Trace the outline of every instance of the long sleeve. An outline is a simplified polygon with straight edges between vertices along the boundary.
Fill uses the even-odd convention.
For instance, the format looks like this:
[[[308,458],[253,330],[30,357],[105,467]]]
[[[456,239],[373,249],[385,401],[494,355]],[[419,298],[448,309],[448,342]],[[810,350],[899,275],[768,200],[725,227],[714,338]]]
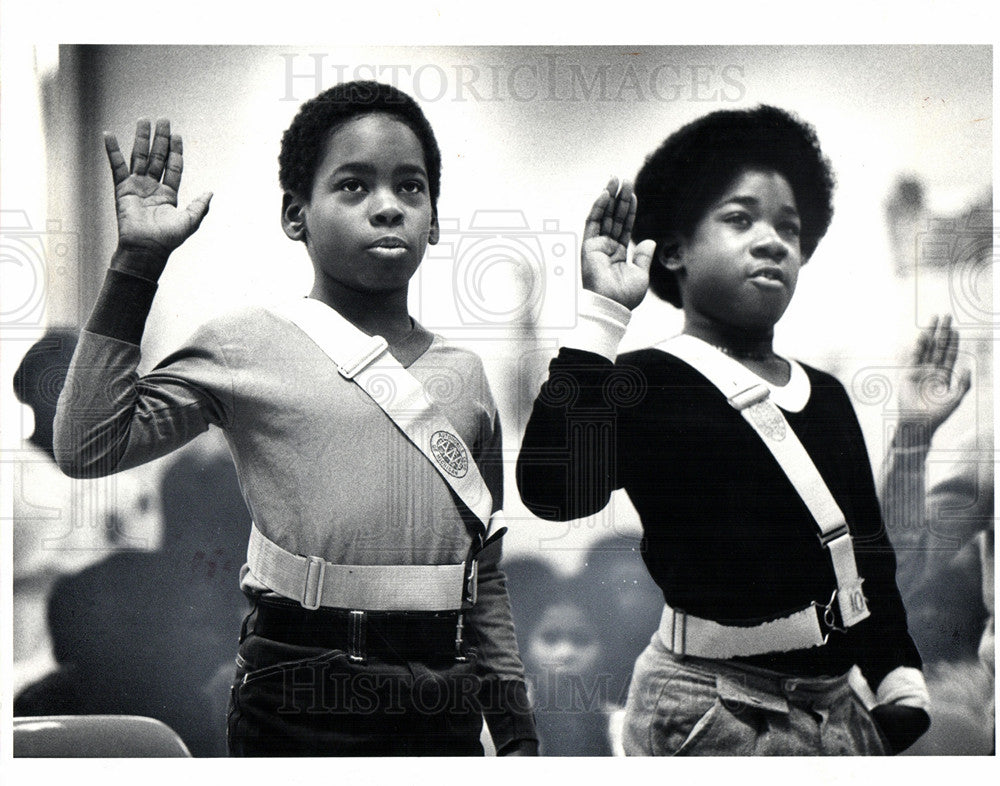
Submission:
[[[613,491],[622,486],[618,476],[619,434],[618,407],[635,403],[643,383],[633,370],[614,365],[618,344],[629,321],[629,310],[594,293],[582,292],[578,328],[550,364],[549,373],[535,401],[518,457],[516,477],[522,501],[539,518],[562,521],[581,518],[598,512],[606,506]]]
[[[121,471],[165,455],[221,421],[223,407],[217,398],[190,382],[170,374],[151,374],[140,379],[136,370],[141,357],[139,343],[156,287],[153,282],[111,270],[89,321],[79,340],[57,408],[54,439],[55,458],[63,472],[74,477],[98,477]],[[200,358],[194,358],[195,365],[220,368],[220,359],[212,356],[209,340]]]

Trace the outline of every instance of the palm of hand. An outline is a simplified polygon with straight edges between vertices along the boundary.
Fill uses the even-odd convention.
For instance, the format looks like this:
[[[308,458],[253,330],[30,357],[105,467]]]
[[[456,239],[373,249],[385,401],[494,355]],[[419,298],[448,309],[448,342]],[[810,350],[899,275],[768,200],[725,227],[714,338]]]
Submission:
[[[627,264],[627,246],[602,235],[590,238],[584,241],[582,251],[583,283],[586,288],[608,297],[631,308],[642,300],[648,288],[649,280],[649,269]]]
[[[654,248],[653,241],[645,241],[636,247],[632,261],[628,261],[628,246],[635,217],[637,202],[630,183],[626,182],[619,191],[617,179],[612,178],[595,202],[586,221],[581,253],[582,283],[585,288],[619,303],[630,309],[635,308],[642,300],[648,288],[650,266]]]
[[[955,366],[959,339],[957,331],[952,327],[950,316],[945,316],[943,320],[934,319],[931,325],[920,335],[913,356],[913,364],[902,377],[898,399],[899,409],[902,417],[911,419],[918,418],[926,421],[932,433],[952,414],[969,390],[971,379],[967,371],[955,378]]]
[[[137,250],[159,250],[167,254],[181,244],[194,230],[192,217],[186,212],[177,209],[177,192],[148,176],[131,175],[116,187],[116,198],[119,242],[122,247]]]

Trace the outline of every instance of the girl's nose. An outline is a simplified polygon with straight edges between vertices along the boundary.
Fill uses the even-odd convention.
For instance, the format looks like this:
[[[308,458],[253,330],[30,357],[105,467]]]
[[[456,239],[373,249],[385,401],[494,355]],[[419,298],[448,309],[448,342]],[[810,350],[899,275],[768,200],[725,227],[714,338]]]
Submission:
[[[776,262],[782,261],[789,253],[789,249],[787,245],[781,238],[772,228],[768,228],[756,239],[752,248],[752,252],[755,257],[770,259]]]

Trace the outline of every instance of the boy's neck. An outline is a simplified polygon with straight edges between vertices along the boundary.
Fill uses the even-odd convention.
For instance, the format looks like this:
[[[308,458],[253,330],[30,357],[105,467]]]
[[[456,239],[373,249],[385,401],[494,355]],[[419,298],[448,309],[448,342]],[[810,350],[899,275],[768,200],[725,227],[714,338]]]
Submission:
[[[406,289],[375,293],[361,292],[327,280],[316,280],[309,296],[328,305],[357,327],[370,335],[382,335],[390,345],[397,343],[406,337],[413,329],[413,323],[408,312]]]

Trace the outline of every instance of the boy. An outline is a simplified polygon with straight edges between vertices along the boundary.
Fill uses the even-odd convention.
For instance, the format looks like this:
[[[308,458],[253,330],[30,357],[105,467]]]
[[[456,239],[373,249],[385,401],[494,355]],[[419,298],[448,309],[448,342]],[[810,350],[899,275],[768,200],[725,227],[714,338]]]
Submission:
[[[612,179],[587,218],[582,259],[584,294],[580,331],[552,362],[527,427],[516,473],[522,498],[541,517],[561,520],[597,513],[617,487],[626,489],[643,522],[644,559],[666,602],[658,632],[636,663],[626,709],[624,747],[628,754],[860,754],[902,750],[927,728],[927,692],[894,579],[895,561],[882,521],[860,428],[843,387],[828,375],[777,355],[772,348],[773,329],[791,300],[801,266],[810,257],[831,221],[833,177],[811,128],[780,109],[763,106],[753,110],[716,112],[673,133],[646,161],[633,189]],[[616,359],[618,341],[647,287],[684,311],[684,335]],[[869,714],[849,688],[846,675],[855,662],[876,692],[879,705]],[[625,256],[634,225],[637,246],[631,263]]]
[[[481,754],[480,733],[484,713],[499,754],[533,753],[537,745],[499,561],[499,533],[486,537],[502,500],[500,425],[479,359],[421,328],[407,313],[407,288],[428,244],[436,241],[441,158],[431,127],[412,98],[391,87],[369,81],[337,85],[304,104],[281,140],[280,179],[284,192],[281,219],[287,237],[304,243],[316,274],[309,298],[270,309],[251,308],[212,321],[144,378],[135,374],[144,322],[168,255],[198,228],[212,195],[200,195],[184,212],[175,209],[183,165],[181,139],[159,120],[151,143],[148,121],[138,125],[130,167],[111,136],[105,139],[116,191],[119,243],[102,293],[80,342],[59,408],[55,451],[65,473],[90,476],[111,473],[168,453],[214,424],[225,432],[254,524],[240,584],[256,605],[243,626],[228,720],[230,752],[236,755]]]

